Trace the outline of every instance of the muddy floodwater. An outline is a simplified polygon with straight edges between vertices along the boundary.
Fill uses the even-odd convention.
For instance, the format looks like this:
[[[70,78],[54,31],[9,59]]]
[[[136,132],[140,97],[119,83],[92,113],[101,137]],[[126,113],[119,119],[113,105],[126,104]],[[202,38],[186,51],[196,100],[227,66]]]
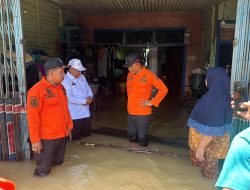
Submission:
[[[145,148],[140,152],[132,150],[138,150],[138,145],[129,143],[127,138],[100,134],[101,133],[93,133],[90,137],[67,143],[67,146],[64,165],[54,167],[49,175],[45,177],[36,177],[32,175],[35,167],[35,162],[30,160],[18,162],[0,162],[0,176],[13,180],[17,186],[17,190],[117,190],[214,190],[215,180],[209,180],[202,177],[199,168],[192,166],[188,157],[188,149],[185,143],[178,144],[162,143],[155,140],[150,141],[149,147]],[[185,109],[181,108],[170,102],[164,102],[162,106],[154,112],[150,129],[150,135],[157,137],[185,141],[187,138],[187,129],[185,125],[189,112]],[[102,110],[93,114],[93,129],[107,128],[126,130],[126,116],[125,97],[118,100],[103,102]],[[94,144],[101,145],[95,148]]]

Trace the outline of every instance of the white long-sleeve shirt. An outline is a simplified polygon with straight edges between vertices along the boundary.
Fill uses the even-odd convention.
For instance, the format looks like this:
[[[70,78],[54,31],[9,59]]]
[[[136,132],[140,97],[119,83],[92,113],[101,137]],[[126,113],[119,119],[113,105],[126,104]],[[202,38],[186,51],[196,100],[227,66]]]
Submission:
[[[85,118],[90,117],[90,113],[89,106],[84,104],[86,104],[86,98],[91,97],[93,98],[93,94],[91,89],[88,84],[84,76],[80,74],[80,77],[76,78],[73,76],[68,72],[67,72],[62,83],[66,90],[68,101],[69,110],[72,118],[72,120]]]

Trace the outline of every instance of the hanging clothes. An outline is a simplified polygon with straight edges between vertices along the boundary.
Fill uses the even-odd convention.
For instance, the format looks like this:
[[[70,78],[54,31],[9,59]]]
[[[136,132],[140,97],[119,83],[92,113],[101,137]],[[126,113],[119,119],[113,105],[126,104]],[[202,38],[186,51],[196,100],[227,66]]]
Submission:
[[[98,77],[107,77],[107,64],[108,50],[105,48],[101,48],[99,49],[98,50]]]

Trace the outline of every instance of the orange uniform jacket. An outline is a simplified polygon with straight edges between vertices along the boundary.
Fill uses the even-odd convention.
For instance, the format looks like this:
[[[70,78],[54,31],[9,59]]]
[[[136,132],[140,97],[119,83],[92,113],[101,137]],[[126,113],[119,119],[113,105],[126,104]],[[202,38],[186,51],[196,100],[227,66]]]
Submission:
[[[158,91],[155,97],[151,99],[151,103],[156,107],[158,107],[162,99],[164,98],[168,91],[168,89],[162,81],[162,80],[157,77],[153,72],[143,67],[141,71],[137,74],[134,74],[130,72],[129,73],[127,77],[127,89],[128,101],[127,105],[128,113],[132,115],[150,115],[152,112],[152,108],[150,107],[141,106],[140,103],[143,100],[149,100],[151,96],[152,92],[152,87],[155,87]]]
[[[73,129],[73,124],[69,113],[68,106],[68,102],[66,94],[64,87],[60,84],[56,86],[51,85],[45,78],[41,78],[43,79],[35,85],[29,90],[28,94],[27,103],[27,107],[28,123],[30,135],[31,142],[34,143],[38,142],[42,139],[48,140],[61,138],[67,136],[68,136],[70,129]]]

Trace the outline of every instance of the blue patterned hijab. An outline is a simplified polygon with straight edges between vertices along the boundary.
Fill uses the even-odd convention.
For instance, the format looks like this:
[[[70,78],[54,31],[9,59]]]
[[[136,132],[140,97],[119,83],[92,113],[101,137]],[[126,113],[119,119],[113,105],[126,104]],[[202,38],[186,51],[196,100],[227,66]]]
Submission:
[[[200,133],[207,136],[222,136],[226,133],[229,133],[232,129],[232,110],[230,104],[231,99],[230,94],[230,80],[225,69],[219,67],[216,67],[208,69],[206,78],[208,87],[209,89],[207,93],[201,97],[202,98],[198,101],[193,109],[188,121],[188,126],[196,129]]]

